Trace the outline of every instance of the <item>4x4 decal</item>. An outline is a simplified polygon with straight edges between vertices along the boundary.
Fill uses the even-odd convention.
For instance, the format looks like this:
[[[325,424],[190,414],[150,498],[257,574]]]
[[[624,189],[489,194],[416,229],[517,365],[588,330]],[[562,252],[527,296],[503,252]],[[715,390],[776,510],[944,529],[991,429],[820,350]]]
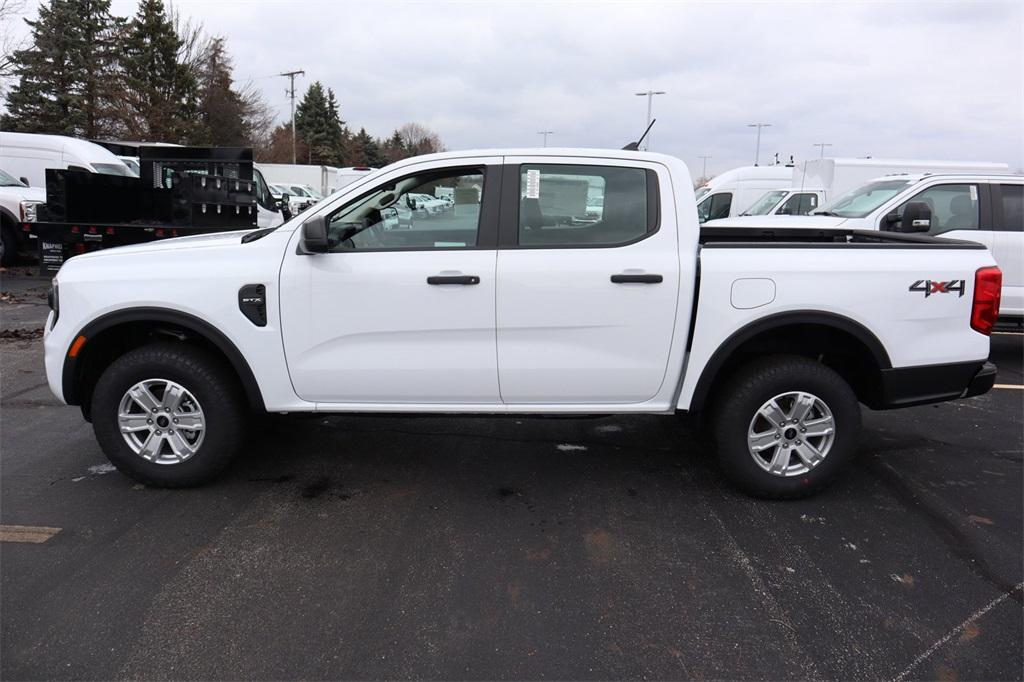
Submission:
[[[960,279],[958,280],[943,281],[923,280],[917,280],[909,287],[909,291],[914,292],[923,292],[926,298],[934,294],[958,292],[958,297],[963,297],[965,290],[965,280]]]

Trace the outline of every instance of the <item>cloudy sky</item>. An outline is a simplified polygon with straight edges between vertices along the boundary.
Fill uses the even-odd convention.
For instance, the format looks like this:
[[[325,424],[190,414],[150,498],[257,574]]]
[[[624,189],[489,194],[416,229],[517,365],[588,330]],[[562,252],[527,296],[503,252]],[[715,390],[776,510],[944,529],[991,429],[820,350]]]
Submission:
[[[1014,170],[1024,167],[1024,2],[691,3],[503,2],[286,2],[242,0],[175,0],[177,8],[227,39],[239,80],[253,79],[283,119],[289,115],[284,80],[272,74],[304,68],[299,88],[317,79],[336,90],[345,121],[381,137],[406,121],[420,121],[439,133],[449,149],[540,145],[539,130],[553,130],[550,146],[620,147],[643,131],[647,102],[633,93],[655,89],[668,93],[655,98],[652,149],[682,157],[699,175],[702,155],[710,155],[709,172],[717,172],[753,161],[756,133],[745,124],[766,122],[761,145],[762,164],[778,152],[782,158],[817,156],[816,142],[829,142],[828,155],[1004,161]],[[124,16],[134,12],[136,0],[114,0],[113,11]]]

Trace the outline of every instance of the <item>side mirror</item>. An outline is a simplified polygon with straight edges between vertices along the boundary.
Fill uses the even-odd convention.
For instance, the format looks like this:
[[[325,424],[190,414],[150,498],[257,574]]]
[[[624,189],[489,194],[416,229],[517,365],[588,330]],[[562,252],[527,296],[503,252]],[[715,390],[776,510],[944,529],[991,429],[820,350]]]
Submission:
[[[924,202],[909,202],[904,208],[903,214],[900,224],[899,231],[904,233],[925,232],[930,231],[932,214],[930,206]]]
[[[19,178],[20,182],[26,186],[30,186],[30,184],[27,178],[23,176]]]
[[[319,253],[326,253],[328,249],[327,226],[324,216],[315,216],[304,222],[302,226],[302,236],[300,242],[300,253],[307,255],[311,255]]]
[[[410,197],[406,197],[406,202],[408,207],[413,210],[416,210],[417,206],[417,204],[416,200]]]

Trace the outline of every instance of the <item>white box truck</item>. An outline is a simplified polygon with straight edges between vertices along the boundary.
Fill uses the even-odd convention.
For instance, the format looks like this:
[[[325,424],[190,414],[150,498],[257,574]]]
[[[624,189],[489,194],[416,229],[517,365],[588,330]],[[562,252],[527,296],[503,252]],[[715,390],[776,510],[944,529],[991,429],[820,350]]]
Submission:
[[[374,169],[369,167],[350,167],[342,168],[318,165],[261,163],[259,167],[269,184],[289,184],[308,185],[324,196],[328,196],[335,191],[366,175]]]

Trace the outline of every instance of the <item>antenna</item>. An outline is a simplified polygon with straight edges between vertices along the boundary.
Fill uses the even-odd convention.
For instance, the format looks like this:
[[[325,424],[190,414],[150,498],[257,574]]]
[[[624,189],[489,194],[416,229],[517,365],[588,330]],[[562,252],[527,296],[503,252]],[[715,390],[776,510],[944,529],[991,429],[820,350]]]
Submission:
[[[636,141],[628,144],[621,149],[625,150],[634,151],[638,151],[639,147],[642,142],[646,137],[655,123],[657,119],[652,119],[641,137]]]

